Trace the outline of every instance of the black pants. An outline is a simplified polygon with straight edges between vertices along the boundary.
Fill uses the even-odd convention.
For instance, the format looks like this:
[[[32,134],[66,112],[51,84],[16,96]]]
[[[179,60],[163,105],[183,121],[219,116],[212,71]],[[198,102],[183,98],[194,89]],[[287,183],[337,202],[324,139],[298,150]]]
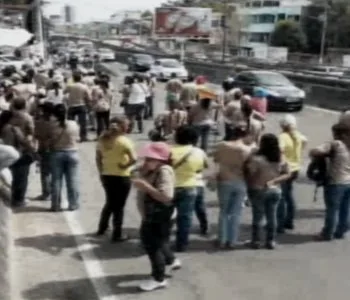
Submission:
[[[154,113],[153,110],[153,98],[154,100],[153,96],[150,96],[146,98],[146,106],[144,115],[145,119],[152,118],[153,118]]]
[[[152,276],[155,280],[160,282],[165,279],[165,273],[166,265],[170,265],[175,261],[175,257],[170,248],[169,244],[169,240],[171,228],[171,220],[170,216],[168,221],[159,223],[157,222],[143,221],[141,225],[140,234],[141,240],[147,254],[150,260],[151,264],[152,272]]]
[[[122,228],[124,216],[124,210],[125,206],[130,190],[131,186],[131,182],[130,177],[114,176],[105,176],[105,175],[101,177],[106,197],[106,202],[101,212],[99,225],[98,230],[100,233],[104,233],[107,229],[109,224],[109,220],[112,215],[113,217],[113,231],[112,238],[117,239],[122,237]]]
[[[75,120],[77,117],[80,130],[80,137],[82,141],[83,141],[87,139],[87,109],[85,105],[82,105],[78,106],[68,107],[68,119],[71,120]]]
[[[135,120],[136,120],[138,129],[141,134],[143,131],[143,113],[145,106],[145,104],[143,103],[141,104],[127,104],[125,108],[125,112],[128,117],[129,118],[131,123],[130,126],[130,133],[133,129]]]
[[[22,157],[11,166],[12,177],[13,177],[11,188],[12,196],[12,204],[15,208],[23,205],[25,201],[25,197],[28,185],[28,179],[30,168],[31,162],[32,164],[32,159],[26,155],[22,155]]]
[[[110,111],[104,111],[102,112],[96,112],[97,133],[97,136],[101,136],[99,135],[105,130],[109,128]]]

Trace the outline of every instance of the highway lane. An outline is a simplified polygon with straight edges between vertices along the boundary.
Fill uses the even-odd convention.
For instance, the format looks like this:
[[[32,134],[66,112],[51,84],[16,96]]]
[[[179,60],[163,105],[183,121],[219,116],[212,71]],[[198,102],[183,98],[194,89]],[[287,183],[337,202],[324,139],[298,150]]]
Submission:
[[[253,251],[244,249],[231,252],[218,252],[213,249],[211,241],[198,236],[196,221],[193,231],[190,252],[179,255],[184,264],[183,269],[174,274],[167,290],[147,294],[140,294],[136,286],[149,272],[149,262],[142,252],[137,239],[139,219],[135,204],[135,195],[133,190],[128,202],[125,224],[126,230],[133,238],[130,242],[120,245],[110,245],[108,237],[96,239],[90,234],[96,230],[99,214],[104,198],[94,164],[94,142],[81,144],[81,188],[82,210],[76,213],[53,214],[44,211],[49,205],[45,203],[32,202],[29,207],[14,215],[15,273],[18,294],[14,300],[95,300],[130,299],[152,300],[165,299],[212,300],[218,298],[246,300],[265,299],[273,300],[318,299],[345,298],[350,289],[347,283],[347,277],[350,264],[348,257],[350,246],[348,240],[327,244],[314,243],[312,237],[322,226],[322,201],[312,203],[313,187],[309,184],[297,184],[296,191],[299,207],[296,231],[280,238],[280,247],[275,251]],[[329,128],[336,120],[336,115],[307,108],[298,115],[301,130],[309,137],[311,147],[329,138]],[[212,233],[216,230],[218,210],[216,195],[208,192],[207,197],[208,210]],[[249,239],[250,209],[246,208],[244,214],[241,240]],[[164,107],[164,85],[160,84],[157,90],[156,111],[160,112]],[[270,114],[267,126],[269,131],[277,132],[280,114]],[[38,175],[33,173],[31,177],[30,197],[38,193]],[[122,75],[113,79],[115,85],[119,85],[126,69],[115,63],[111,67]],[[146,135],[132,135],[138,147],[146,142]],[[115,112],[121,111],[117,106]]]

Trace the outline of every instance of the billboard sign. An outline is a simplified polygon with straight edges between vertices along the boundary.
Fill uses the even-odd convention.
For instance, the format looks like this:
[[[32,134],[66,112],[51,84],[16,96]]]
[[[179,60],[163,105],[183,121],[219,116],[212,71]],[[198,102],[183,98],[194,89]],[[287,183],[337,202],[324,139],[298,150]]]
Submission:
[[[161,8],[157,8],[155,14],[154,29],[156,36],[167,37],[165,36],[174,37],[198,37],[209,38],[212,26],[212,8],[180,7],[163,7]]]

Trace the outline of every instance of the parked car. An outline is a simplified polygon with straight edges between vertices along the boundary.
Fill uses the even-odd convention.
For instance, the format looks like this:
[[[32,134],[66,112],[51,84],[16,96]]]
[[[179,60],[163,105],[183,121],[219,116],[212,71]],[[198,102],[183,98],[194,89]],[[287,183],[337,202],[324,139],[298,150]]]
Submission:
[[[151,69],[150,73],[155,75],[158,80],[169,80],[175,74],[177,78],[182,79],[187,79],[188,77],[188,72],[184,65],[179,61],[175,59],[157,59]]]
[[[304,91],[293,84],[289,79],[279,72],[260,70],[252,70],[248,71],[239,72],[234,79],[235,86],[241,89],[246,94],[252,95],[254,88],[259,87],[264,88],[267,94],[268,106],[268,110],[289,110],[300,111],[302,110],[304,101],[306,96]]]
[[[113,51],[107,48],[99,48],[97,54],[100,61],[105,62],[114,61],[115,57],[115,55]]]
[[[143,54],[132,54],[128,59],[128,67],[129,71],[136,72],[146,72],[150,71],[151,67],[154,63],[155,60],[154,59],[151,55]]]
[[[13,66],[17,69],[15,70],[21,70],[23,66],[25,63],[22,59],[11,55],[0,55],[0,69],[2,69],[9,66]]]

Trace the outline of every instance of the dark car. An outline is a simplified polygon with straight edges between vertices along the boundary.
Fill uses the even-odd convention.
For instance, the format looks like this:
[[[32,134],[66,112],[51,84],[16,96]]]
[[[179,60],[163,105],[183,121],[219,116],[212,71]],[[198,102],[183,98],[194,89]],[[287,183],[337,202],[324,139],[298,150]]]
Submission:
[[[151,68],[151,67],[154,63],[155,60],[154,59],[151,55],[143,54],[132,54],[128,59],[128,67],[129,71],[136,72],[148,72]]]
[[[252,70],[246,71],[237,74],[235,78],[234,77],[235,86],[241,89],[245,94],[252,95],[255,88],[259,87],[264,89],[267,93],[268,107],[269,111],[276,110],[289,110],[300,111],[302,110],[305,97],[305,92],[293,84],[289,79],[279,72],[260,70]]]

